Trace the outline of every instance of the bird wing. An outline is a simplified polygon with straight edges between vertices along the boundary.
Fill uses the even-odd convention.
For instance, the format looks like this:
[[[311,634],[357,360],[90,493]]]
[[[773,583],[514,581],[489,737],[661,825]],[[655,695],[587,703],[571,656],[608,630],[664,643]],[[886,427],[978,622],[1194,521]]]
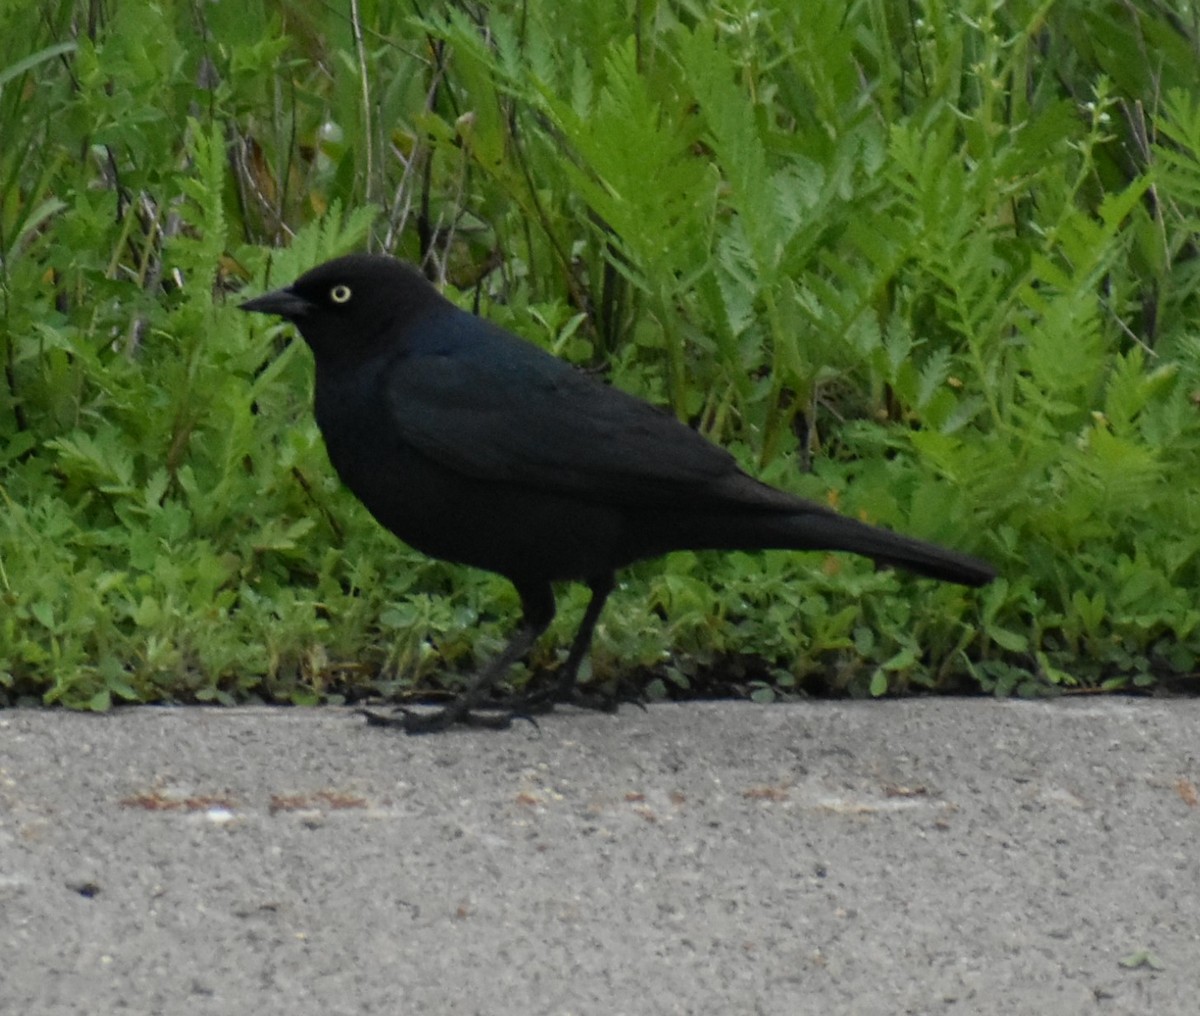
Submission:
[[[742,475],[733,457],[666,413],[626,393],[602,383],[532,346],[503,343],[497,347],[410,354],[391,364],[387,384],[390,417],[403,441],[443,465],[473,477],[586,496],[589,500],[646,506],[679,504],[681,498],[716,492],[722,479]]]

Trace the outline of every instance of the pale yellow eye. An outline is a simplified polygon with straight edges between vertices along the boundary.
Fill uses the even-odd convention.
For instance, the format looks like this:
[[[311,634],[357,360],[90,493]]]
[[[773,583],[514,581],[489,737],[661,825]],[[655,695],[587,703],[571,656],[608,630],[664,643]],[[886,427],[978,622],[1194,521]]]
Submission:
[[[350,287],[344,284],[340,284],[333,287],[330,291],[330,297],[333,302],[337,304],[345,304],[351,299],[352,293]]]

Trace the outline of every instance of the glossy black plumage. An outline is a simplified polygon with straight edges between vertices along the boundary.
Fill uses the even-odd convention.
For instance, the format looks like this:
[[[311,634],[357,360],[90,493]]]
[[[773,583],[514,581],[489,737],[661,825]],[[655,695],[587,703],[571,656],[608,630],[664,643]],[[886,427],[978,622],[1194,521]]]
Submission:
[[[676,549],[812,549],[849,551],[942,580],[979,586],[996,576],[990,565],[978,559],[841,516],[827,508],[760,483],[741,470],[731,456],[671,416],[568,365],[531,344],[447,302],[413,267],[387,257],[353,254],[316,267],[287,287],[241,304],[244,310],[281,315],[294,323],[313,351],[316,365],[315,411],[332,463],[344,482],[384,527],[426,554],[498,572],[513,581],[523,601],[524,623],[504,653],[479,678],[462,700],[433,717],[409,715],[399,722],[413,732],[467,719],[494,682],[529,649],[554,615],[553,580],[588,582],[594,596],[562,670],[559,691],[568,696],[617,567]]]

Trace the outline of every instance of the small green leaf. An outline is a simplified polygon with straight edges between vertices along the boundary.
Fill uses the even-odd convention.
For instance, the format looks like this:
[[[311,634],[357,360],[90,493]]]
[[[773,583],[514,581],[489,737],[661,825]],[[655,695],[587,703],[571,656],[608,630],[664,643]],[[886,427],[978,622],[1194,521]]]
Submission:
[[[107,688],[94,694],[86,703],[85,708],[91,711],[100,712],[105,712],[110,710],[112,705],[110,692]]]
[[[883,668],[877,668],[873,674],[869,686],[869,692],[872,697],[882,697],[888,690],[888,680],[886,672]]]
[[[1002,648],[1015,653],[1023,653],[1028,651],[1028,640],[1024,635],[997,626],[986,629],[986,635]]]
[[[1119,960],[1120,965],[1127,969],[1147,968],[1156,971],[1161,971],[1165,969],[1165,964],[1151,951],[1147,949],[1141,949]]]

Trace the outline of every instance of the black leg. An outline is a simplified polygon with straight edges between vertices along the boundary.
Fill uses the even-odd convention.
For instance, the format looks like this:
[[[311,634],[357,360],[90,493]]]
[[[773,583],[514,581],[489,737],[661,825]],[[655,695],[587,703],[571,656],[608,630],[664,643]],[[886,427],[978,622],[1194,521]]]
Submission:
[[[578,670],[590,647],[595,628],[606,601],[614,586],[614,575],[610,573],[590,580],[588,584],[592,594],[582,620],[571,645],[567,659],[557,677],[557,696],[560,701],[570,701],[573,696]]]
[[[555,614],[553,591],[549,583],[514,583],[522,603],[523,615],[521,624],[503,651],[477,675],[462,695],[440,710],[430,713],[417,713],[402,709],[400,716],[388,717],[360,709],[371,724],[402,727],[409,734],[426,733],[444,730],[455,724],[503,729],[511,724],[514,714],[510,711],[478,716],[473,710],[484,703],[494,686],[510,668],[527,654],[549,625]]]
[[[545,713],[553,710],[555,703],[569,703],[589,708],[615,711],[615,701],[582,695],[575,686],[578,671],[590,647],[596,625],[605,603],[614,585],[614,576],[610,574],[592,578],[588,583],[592,595],[573,640],[566,660],[556,674],[550,675],[551,682],[527,693],[519,701],[517,712],[527,715]]]

